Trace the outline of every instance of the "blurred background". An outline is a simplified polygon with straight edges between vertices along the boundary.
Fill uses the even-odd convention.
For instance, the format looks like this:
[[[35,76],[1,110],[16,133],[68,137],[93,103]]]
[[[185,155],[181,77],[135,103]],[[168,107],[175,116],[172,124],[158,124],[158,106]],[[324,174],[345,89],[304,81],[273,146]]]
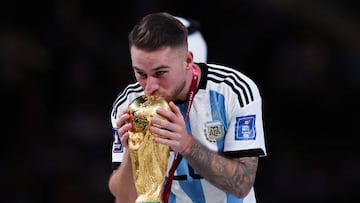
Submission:
[[[112,134],[109,116],[113,100],[126,83],[133,80],[127,42],[127,34],[138,19],[149,12],[166,11],[176,15],[197,20],[208,47],[208,62],[233,66],[245,73],[258,83],[264,102],[264,124],[268,156],[260,160],[255,187],[258,203],[307,202],[347,202],[359,200],[360,167],[359,150],[356,142],[358,137],[360,72],[360,1],[320,0],[251,0],[192,1],[139,0],[125,1],[45,0],[39,1],[7,0],[0,3],[0,76],[2,129],[0,177],[1,191],[0,202],[29,203],[111,203],[113,199],[106,184],[111,173],[111,148]]]

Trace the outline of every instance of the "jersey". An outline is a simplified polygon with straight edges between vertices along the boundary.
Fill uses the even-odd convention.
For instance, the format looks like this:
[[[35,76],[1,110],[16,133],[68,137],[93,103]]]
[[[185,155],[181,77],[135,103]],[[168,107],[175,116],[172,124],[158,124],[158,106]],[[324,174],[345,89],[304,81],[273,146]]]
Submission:
[[[231,68],[220,65],[199,63],[202,72],[200,82],[192,104],[186,124],[188,133],[211,150],[229,158],[233,158],[255,156],[266,156],[262,114],[262,99],[258,88],[254,81],[236,69]],[[244,198],[238,198],[217,188],[205,179],[195,170],[189,165],[185,158],[183,158],[176,169],[173,180],[169,202],[176,203],[185,203],[189,202],[206,203],[234,203],[232,202],[252,203],[256,203],[254,188],[252,188],[249,194]],[[111,116],[112,127],[114,128],[113,134],[114,138],[112,150],[112,162],[114,170],[121,163],[125,149],[122,146],[119,140],[116,129],[116,121],[117,115],[127,108],[128,104],[134,99],[144,94],[143,90],[137,81],[126,87],[118,96],[113,105]],[[187,102],[182,103],[176,103],[185,117]],[[171,151],[168,166],[169,172],[175,153],[175,152]]]

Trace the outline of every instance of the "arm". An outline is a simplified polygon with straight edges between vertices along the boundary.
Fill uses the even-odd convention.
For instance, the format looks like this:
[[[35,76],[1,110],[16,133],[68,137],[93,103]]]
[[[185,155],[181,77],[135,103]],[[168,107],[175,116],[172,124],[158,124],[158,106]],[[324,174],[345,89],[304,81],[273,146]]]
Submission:
[[[156,112],[169,119],[166,121],[155,118],[152,119],[153,123],[163,127],[164,128],[159,128],[152,126],[149,130],[162,136],[155,138],[157,142],[171,146],[173,150],[180,152],[193,168],[199,172],[201,176],[202,176],[218,188],[224,191],[232,194],[238,197],[245,197],[249,192],[254,184],[258,163],[258,157],[244,157],[236,159],[230,159],[220,155],[210,150],[191,137],[186,131],[185,122],[180,111],[172,101],[169,104],[173,112],[168,112],[161,109]]]
[[[137,194],[135,186],[133,179],[132,169],[130,157],[127,151],[126,151],[124,156],[124,160],[123,161],[117,170],[114,170],[110,178],[109,183],[109,188],[111,192],[115,197],[117,202],[128,203],[134,203],[137,197]]]
[[[258,157],[246,157],[234,159],[229,159],[225,157],[221,156],[202,145],[198,141],[194,140],[191,145],[183,154],[184,158],[186,158],[190,165],[196,170],[206,179],[210,182],[215,186],[222,190],[242,198],[246,196],[250,191],[254,183],[258,164]]]

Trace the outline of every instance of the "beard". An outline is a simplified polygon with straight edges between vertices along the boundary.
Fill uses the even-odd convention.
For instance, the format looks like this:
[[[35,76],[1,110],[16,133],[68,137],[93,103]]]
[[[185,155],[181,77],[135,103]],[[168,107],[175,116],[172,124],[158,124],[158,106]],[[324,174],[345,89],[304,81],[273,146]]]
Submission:
[[[170,92],[162,94],[158,94],[160,95],[167,101],[184,101],[186,100],[188,95],[187,94],[187,89],[185,89],[186,85],[186,81],[184,80],[178,84],[170,90]]]

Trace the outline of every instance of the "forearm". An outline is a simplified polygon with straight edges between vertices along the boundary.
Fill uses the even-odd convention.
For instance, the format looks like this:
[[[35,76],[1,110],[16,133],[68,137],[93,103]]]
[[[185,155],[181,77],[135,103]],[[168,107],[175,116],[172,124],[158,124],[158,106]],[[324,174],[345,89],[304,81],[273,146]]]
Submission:
[[[192,167],[199,172],[201,176],[202,176],[218,188],[224,191],[234,195],[238,197],[245,197],[249,192],[254,183],[255,179],[258,161],[258,157],[247,157],[236,159],[229,159],[225,157],[221,156],[207,148],[194,139],[192,144],[188,151],[183,155],[187,160]]]
[[[131,163],[130,157],[126,151],[125,156],[123,161],[117,170],[114,171],[110,178],[109,183],[109,188],[111,192],[114,196],[116,198],[117,202],[127,203],[127,202],[131,203],[135,202],[136,198],[137,198],[137,194],[133,178]]]

